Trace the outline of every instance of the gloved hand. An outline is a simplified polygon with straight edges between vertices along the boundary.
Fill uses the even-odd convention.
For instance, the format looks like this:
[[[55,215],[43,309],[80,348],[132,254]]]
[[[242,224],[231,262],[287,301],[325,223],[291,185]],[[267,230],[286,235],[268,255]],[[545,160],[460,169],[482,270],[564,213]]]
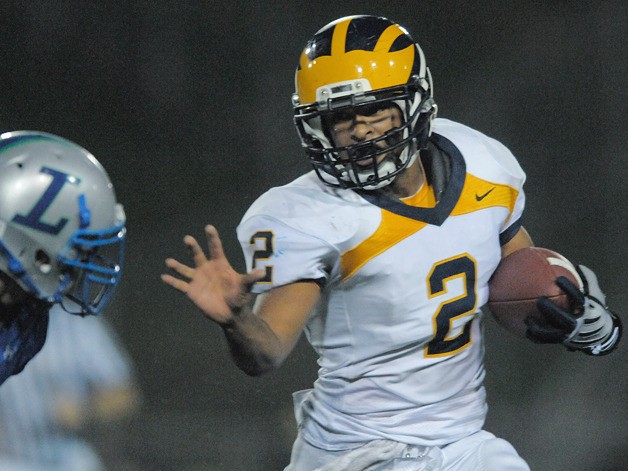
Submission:
[[[591,355],[602,355],[610,353],[618,344],[622,331],[622,325],[619,317],[607,308],[605,296],[599,286],[597,278],[593,271],[582,265],[576,267],[583,283],[583,292],[566,277],[558,277],[556,283],[567,295],[571,302],[572,310],[567,310],[557,305],[546,297],[539,298],[537,302],[538,309],[544,316],[543,321],[531,318],[526,319],[527,330],[526,334],[528,338],[537,343],[562,343],[570,350],[579,350]]]

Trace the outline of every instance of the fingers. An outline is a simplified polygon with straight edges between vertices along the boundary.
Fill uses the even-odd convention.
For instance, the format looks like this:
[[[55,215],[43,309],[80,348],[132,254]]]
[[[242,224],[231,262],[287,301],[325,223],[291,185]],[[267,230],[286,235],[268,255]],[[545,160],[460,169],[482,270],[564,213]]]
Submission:
[[[209,251],[209,259],[225,258],[222,244],[216,228],[211,225],[206,225],[205,229]],[[195,238],[189,235],[186,235],[183,240],[184,243],[188,248],[197,267],[207,261],[208,259]]]
[[[166,266],[172,270],[185,277],[189,279],[193,278],[195,270],[194,269],[171,258],[167,258],[166,261]]]
[[[566,333],[562,330],[538,321],[530,316],[525,321],[527,328],[526,333],[526,337],[536,343],[561,343],[566,337]]]
[[[188,279],[192,279],[195,270],[169,257],[166,261],[166,266],[180,275]],[[162,274],[161,277],[162,281],[167,284],[184,293],[187,293],[189,286],[189,282],[168,274]]]
[[[203,264],[207,259],[202,249],[194,237],[186,235],[183,240],[184,243],[188,248],[191,254],[195,264],[197,267]]]
[[[233,284],[240,284],[240,288],[246,293],[250,292],[254,284],[266,276],[266,269],[257,269],[239,277],[229,263],[225,256],[222,243],[217,230],[213,225],[206,225],[205,230],[209,252],[209,256],[207,257],[195,238],[189,235],[184,236],[183,242],[189,250],[194,262],[194,268],[186,265],[172,258],[167,258],[165,263],[168,268],[173,271],[175,276],[168,274],[162,274],[161,278],[163,282],[186,294],[190,294],[190,284],[195,277],[207,281],[217,280],[228,281]],[[184,279],[178,278],[177,274]]]
[[[566,334],[570,334],[577,325],[577,322],[573,314],[562,309],[546,297],[540,297],[537,301],[537,308],[543,315],[547,323],[552,326],[563,331]]]
[[[556,280],[556,284],[565,292],[573,303],[577,306],[581,306],[584,302],[584,295],[574,283],[570,281],[567,277],[563,276],[559,276]]]
[[[190,251],[195,267],[198,268],[209,260],[195,238],[187,234],[183,239],[184,243]],[[215,227],[209,225],[205,228],[207,236],[210,253],[210,258],[224,257],[222,245]],[[193,279],[196,269],[179,262],[172,258],[168,258],[165,262],[166,266],[177,274],[188,280]],[[178,278],[169,274],[163,274],[161,277],[162,281],[180,291],[186,293],[189,288],[189,282]]]
[[[585,291],[588,296],[598,300],[601,305],[606,305],[606,297],[602,291],[599,285],[598,279],[596,275],[592,270],[587,267],[583,265],[579,265],[577,268],[583,281],[585,285]]]
[[[219,236],[217,229],[212,225],[206,225],[205,230],[209,251],[209,255],[211,259],[216,259],[225,257],[222,243]]]
[[[243,276],[242,280],[247,292],[251,290],[254,284],[259,281],[266,276],[266,269],[255,269]]]
[[[162,274],[161,277],[162,281],[167,284],[174,288],[183,293],[187,293],[189,287],[189,283],[175,277],[171,275],[166,274]]]

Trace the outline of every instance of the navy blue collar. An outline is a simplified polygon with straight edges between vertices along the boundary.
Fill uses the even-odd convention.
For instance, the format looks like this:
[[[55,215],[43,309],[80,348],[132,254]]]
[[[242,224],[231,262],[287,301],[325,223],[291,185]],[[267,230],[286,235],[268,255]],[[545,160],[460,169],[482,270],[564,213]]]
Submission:
[[[430,137],[430,141],[442,152],[449,157],[451,168],[451,175],[441,198],[434,208],[413,207],[405,204],[399,200],[391,197],[382,190],[353,190],[370,203],[395,214],[426,223],[439,226],[449,217],[460,197],[465,182],[466,172],[466,165],[463,157],[458,148],[449,140],[441,135],[433,133]]]

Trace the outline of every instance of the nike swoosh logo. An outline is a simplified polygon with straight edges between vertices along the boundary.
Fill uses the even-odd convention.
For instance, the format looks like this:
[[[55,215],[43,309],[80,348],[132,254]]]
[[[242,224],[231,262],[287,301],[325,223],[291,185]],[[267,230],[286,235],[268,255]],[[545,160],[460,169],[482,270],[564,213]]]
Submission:
[[[492,192],[495,188],[496,187],[494,187],[490,189],[485,193],[481,195],[476,194],[475,196],[477,201],[481,201],[482,200]]]

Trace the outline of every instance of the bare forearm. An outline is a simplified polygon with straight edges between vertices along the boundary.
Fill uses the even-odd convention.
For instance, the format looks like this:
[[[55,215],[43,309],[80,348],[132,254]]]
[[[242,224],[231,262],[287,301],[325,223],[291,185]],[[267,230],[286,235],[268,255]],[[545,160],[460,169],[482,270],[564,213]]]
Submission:
[[[234,312],[227,323],[221,324],[228,340],[233,358],[238,367],[248,374],[254,376],[278,368],[293,349],[300,336],[312,310],[320,297],[320,286],[312,281],[304,281],[278,287],[257,296],[253,312],[248,304],[239,311]]]
[[[290,350],[284,346],[279,338],[264,320],[252,313],[249,306],[243,308],[231,322],[222,326],[224,332],[229,345],[231,355],[236,365],[248,375],[257,376],[277,368],[283,363]]]

